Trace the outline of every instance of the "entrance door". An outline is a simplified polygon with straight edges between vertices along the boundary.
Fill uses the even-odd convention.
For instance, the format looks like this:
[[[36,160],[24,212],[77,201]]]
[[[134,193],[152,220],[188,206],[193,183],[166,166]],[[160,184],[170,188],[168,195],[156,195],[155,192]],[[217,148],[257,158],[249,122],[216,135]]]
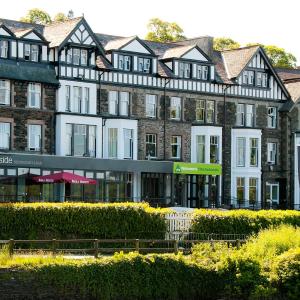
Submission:
[[[279,203],[279,183],[266,183],[266,202],[267,206],[271,208],[275,208],[278,207]]]

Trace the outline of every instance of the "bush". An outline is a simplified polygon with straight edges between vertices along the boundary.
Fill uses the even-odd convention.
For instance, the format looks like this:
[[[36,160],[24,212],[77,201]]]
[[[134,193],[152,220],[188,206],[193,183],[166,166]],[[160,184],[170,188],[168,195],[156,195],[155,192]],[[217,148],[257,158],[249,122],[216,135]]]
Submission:
[[[72,204],[64,203],[60,204],[40,203],[38,204],[4,204],[0,205],[0,239],[43,239],[54,238],[58,239],[63,238],[131,238],[156,238],[163,237],[166,230],[166,226],[163,210],[151,208],[148,204],[140,203],[94,204]]]
[[[300,293],[300,247],[296,248],[293,248],[276,258],[273,268],[273,283],[277,288],[281,295],[286,295],[290,299],[299,299]]]
[[[300,226],[300,212],[296,211],[287,211],[263,210],[259,211],[237,210],[227,211],[209,210],[199,209],[195,213],[190,231],[198,233],[243,234],[249,235],[254,233],[258,233],[260,230],[283,224],[289,224],[295,226]]]

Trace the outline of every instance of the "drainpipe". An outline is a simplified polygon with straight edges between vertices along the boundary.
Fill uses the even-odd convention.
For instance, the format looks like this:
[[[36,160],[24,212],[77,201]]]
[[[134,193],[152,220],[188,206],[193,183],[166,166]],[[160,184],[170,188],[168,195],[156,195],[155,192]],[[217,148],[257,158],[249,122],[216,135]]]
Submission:
[[[164,159],[166,162],[166,122],[167,118],[166,103],[166,88],[170,81],[169,77],[168,79],[167,77],[164,82]]]

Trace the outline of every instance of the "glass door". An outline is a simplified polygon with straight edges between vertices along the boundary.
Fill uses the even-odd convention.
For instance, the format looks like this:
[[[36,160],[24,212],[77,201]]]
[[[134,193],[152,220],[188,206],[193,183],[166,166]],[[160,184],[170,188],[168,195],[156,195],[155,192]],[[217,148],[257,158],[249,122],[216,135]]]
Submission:
[[[267,183],[266,186],[266,203],[269,208],[274,208],[278,206],[279,204],[279,183]]]

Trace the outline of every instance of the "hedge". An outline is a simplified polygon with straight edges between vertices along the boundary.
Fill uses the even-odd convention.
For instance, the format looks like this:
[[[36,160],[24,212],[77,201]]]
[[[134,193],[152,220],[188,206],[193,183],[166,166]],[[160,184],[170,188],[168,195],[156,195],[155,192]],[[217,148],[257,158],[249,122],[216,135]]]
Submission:
[[[154,238],[163,237],[166,230],[166,226],[163,210],[151,208],[148,204],[141,203],[137,204],[133,203],[101,204],[74,204],[64,203],[60,204],[40,203],[36,204],[0,204],[0,239],[43,239],[54,238],[58,239],[65,238],[142,238]]]
[[[190,231],[198,233],[243,234],[249,234],[257,233],[261,230],[282,224],[289,224],[295,226],[300,226],[300,212],[291,210],[262,210],[258,211],[240,210],[223,211],[215,210],[208,210],[200,209],[195,212]]]

